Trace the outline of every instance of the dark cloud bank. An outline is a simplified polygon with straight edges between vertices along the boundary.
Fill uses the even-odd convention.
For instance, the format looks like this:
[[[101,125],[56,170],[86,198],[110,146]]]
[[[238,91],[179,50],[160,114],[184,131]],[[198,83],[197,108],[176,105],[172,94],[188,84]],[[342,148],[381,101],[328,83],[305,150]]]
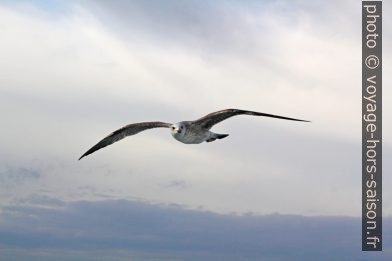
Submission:
[[[362,253],[360,245],[360,219],[345,217],[307,217],[296,215],[281,215],[277,214],[261,216],[245,215],[223,215],[197,210],[185,209],[179,206],[165,206],[138,201],[110,200],[93,202],[83,201],[69,203],[49,198],[37,198],[29,202],[29,206],[11,206],[3,208],[0,217],[0,234],[1,260],[213,260],[392,260],[391,243],[391,218],[384,219],[384,253]]]

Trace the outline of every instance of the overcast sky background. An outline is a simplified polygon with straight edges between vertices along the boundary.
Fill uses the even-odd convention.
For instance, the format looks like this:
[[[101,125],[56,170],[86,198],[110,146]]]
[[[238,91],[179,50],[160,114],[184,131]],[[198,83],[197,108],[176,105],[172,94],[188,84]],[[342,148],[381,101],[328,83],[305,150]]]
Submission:
[[[310,216],[349,216],[355,219],[361,215],[361,1],[144,1],[0,1],[0,117],[1,121],[0,150],[0,207],[4,211],[22,206],[38,205],[31,199],[44,198],[71,205],[76,202],[99,202],[111,199],[115,202],[142,202],[161,205],[175,204],[185,208],[223,214],[245,214],[262,215],[274,213]],[[109,133],[128,123],[155,120],[170,122],[196,119],[208,113],[225,108],[240,108],[311,120],[311,124],[243,116],[233,118],[214,127],[215,132],[231,134],[227,139],[195,146],[182,144],[173,139],[167,129],[151,130],[126,139],[78,161],[81,154]],[[390,3],[385,0],[383,22],[384,114],[383,131],[384,173],[391,173],[392,140],[390,135],[392,127],[389,115],[392,111],[390,84],[391,52],[387,47],[391,37]],[[383,175],[383,211],[385,216],[392,215],[391,194],[392,177]]]

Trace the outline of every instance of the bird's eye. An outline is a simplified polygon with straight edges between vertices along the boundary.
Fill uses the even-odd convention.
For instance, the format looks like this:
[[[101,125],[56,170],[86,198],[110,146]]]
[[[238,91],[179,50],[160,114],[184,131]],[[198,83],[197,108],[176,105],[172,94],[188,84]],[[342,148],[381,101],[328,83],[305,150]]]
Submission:
[[[183,126],[181,126],[180,129],[183,129]]]
[[[176,128],[174,126],[170,128],[173,130]]]

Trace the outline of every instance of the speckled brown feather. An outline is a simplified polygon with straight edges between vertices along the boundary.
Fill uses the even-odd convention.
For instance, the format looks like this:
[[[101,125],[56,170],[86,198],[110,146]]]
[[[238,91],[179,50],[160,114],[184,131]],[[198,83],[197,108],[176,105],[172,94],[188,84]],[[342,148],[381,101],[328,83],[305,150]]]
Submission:
[[[234,109],[226,109],[224,110],[223,110],[211,113],[197,120],[192,123],[193,124],[200,126],[200,127],[208,130],[213,126],[218,123],[231,117],[238,115],[245,115],[262,116],[276,118],[280,119],[296,121],[309,122],[309,121],[298,119],[280,116],[276,115],[244,110]]]
[[[103,139],[98,143],[91,148],[79,158],[79,160],[88,155],[98,150],[114,143],[128,136],[134,135],[142,131],[149,129],[161,127],[168,128],[170,128],[171,124],[170,123],[158,122],[144,122],[140,123],[136,123],[127,125],[115,131]]]

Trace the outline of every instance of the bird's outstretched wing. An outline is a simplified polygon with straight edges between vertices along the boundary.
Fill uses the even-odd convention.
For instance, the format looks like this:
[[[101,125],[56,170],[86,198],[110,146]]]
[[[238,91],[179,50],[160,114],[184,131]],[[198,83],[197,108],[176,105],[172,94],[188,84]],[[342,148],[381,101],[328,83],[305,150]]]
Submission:
[[[168,128],[170,128],[171,124],[170,123],[158,122],[143,122],[141,123],[136,123],[127,125],[115,131],[103,139],[101,141],[91,148],[79,158],[79,160],[88,155],[98,150],[107,146],[124,138],[127,136],[134,135],[142,131],[149,129],[161,127]]]
[[[270,114],[251,111],[235,109],[227,109],[223,110],[211,113],[193,122],[195,124],[205,129],[209,129],[214,125],[233,116],[240,115],[245,115],[262,116],[276,118],[280,119],[296,121],[309,122],[309,121],[298,119],[286,117]]]

